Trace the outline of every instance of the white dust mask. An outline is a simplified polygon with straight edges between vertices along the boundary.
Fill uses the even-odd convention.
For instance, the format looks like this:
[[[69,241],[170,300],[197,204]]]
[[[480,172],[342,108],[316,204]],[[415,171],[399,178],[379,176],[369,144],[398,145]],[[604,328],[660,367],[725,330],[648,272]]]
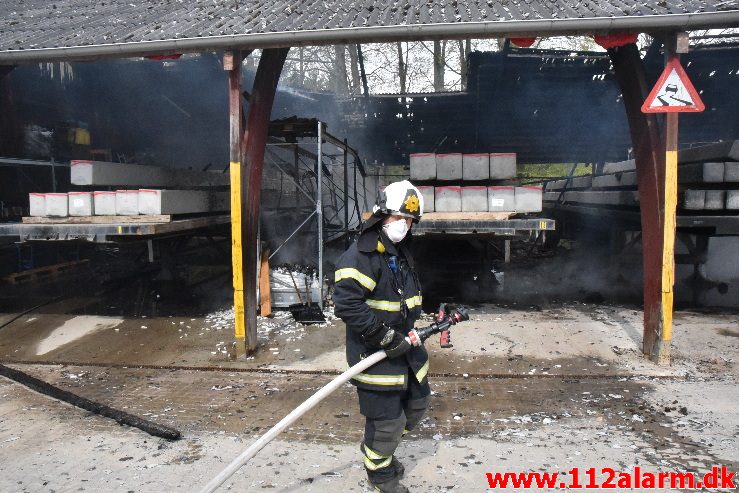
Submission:
[[[397,243],[403,240],[406,235],[408,231],[408,225],[406,219],[400,219],[385,224],[382,226],[385,233],[388,237],[393,243]]]

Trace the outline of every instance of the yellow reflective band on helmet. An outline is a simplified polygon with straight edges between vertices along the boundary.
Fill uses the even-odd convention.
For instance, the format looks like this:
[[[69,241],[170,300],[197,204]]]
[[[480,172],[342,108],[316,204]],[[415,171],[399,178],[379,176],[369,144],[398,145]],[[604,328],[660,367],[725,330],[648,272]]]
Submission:
[[[369,299],[365,301],[369,307],[380,310],[387,311],[396,312],[400,312],[401,309],[399,301],[379,300],[375,300]]]
[[[404,385],[405,381],[405,375],[373,375],[364,373],[360,373],[352,378],[363,383],[375,385],[389,386],[398,385]]]
[[[428,372],[429,368],[429,361],[427,360],[425,364],[422,367],[416,374],[416,378],[419,383],[423,382],[422,381],[426,376]]]
[[[342,268],[335,271],[335,282],[339,283],[338,282],[344,279],[353,279],[366,288],[370,291],[373,291],[376,286],[376,282],[368,276],[353,268]]]
[[[417,307],[420,307],[422,304],[422,298],[421,294],[416,296],[412,297],[405,300],[407,307],[410,309]]]
[[[386,459],[393,456],[383,455],[378,453],[369,448],[366,444],[362,444],[364,455],[368,458],[374,460],[381,460]]]
[[[373,471],[386,467],[390,465],[393,457],[389,457],[376,465],[370,458],[364,457],[364,463],[366,468]]]

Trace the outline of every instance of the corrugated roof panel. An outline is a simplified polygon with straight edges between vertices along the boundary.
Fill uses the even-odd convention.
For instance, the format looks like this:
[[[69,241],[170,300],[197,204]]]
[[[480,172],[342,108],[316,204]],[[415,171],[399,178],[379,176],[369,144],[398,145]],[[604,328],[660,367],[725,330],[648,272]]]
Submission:
[[[192,2],[181,0],[106,0],[102,1],[74,0],[2,0],[3,15],[0,19],[0,61],[4,52],[45,48],[137,43],[149,41],[207,38],[221,36],[239,36],[270,33],[300,33],[361,27],[382,27],[439,24],[490,23],[498,33],[509,23],[516,23],[516,33],[524,30],[527,21],[555,21],[579,19],[642,17],[656,18],[667,16],[721,12],[739,14],[739,0],[422,0],[210,0],[206,2]],[[722,27],[735,27],[739,21],[732,20],[733,24]]]

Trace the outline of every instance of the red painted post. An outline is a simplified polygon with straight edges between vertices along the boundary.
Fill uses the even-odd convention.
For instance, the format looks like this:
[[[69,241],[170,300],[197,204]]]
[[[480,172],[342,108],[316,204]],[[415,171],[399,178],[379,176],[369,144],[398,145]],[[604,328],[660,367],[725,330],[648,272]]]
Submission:
[[[257,309],[257,237],[258,233],[263,163],[271,113],[278,82],[289,48],[264,49],[261,55],[249,102],[247,123],[241,143],[241,154],[245,168],[241,176],[242,190],[246,193],[242,200],[242,235],[244,247],[243,264],[243,273],[245,302],[246,346],[247,352],[251,352],[257,348]]]
[[[635,43],[608,50],[622,94],[627,115],[636,165],[640,201],[643,254],[644,286],[644,320],[643,353],[649,356],[654,355],[655,345],[661,333],[665,308],[662,302],[662,273],[664,242],[665,174],[665,149],[656,117],[652,114],[641,113],[641,106],[649,92],[643,63]]]

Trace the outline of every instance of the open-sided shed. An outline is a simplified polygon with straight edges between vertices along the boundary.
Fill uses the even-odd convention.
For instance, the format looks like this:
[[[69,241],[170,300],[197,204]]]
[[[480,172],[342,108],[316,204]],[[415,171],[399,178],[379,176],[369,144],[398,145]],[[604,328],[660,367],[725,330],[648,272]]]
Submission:
[[[519,37],[563,35],[598,35],[607,50],[622,94],[637,165],[644,248],[644,353],[661,362],[668,361],[671,336],[676,179],[677,117],[673,115],[663,121],[639,110],[651,87],[632,35],[643,31],[662,41],[671,58],[684,51],[679,32],[739,26],[739,0],[634,1],[520,0],[440,2],[405,1],[393,2],[226,1],[189,3],[161,1],[138,4],[119,0],[100,2],[65,0],[55,2],[10,0],[0,3],[0,77],[8,73],[14,64],[45,61],[78,60],[112,57],[154,56],[225,49],[224,68],[229,71],[230,130],[234,285],[237,336],[245,337],[248,350],[256,347],[256,248],[261,182],[264,151],[274,94],[288,50],[291,46],[412,40]],[[240,63],[245,53],[255,49],[264,49],[250,96],[246,127],[242,127],[241,82]]]

